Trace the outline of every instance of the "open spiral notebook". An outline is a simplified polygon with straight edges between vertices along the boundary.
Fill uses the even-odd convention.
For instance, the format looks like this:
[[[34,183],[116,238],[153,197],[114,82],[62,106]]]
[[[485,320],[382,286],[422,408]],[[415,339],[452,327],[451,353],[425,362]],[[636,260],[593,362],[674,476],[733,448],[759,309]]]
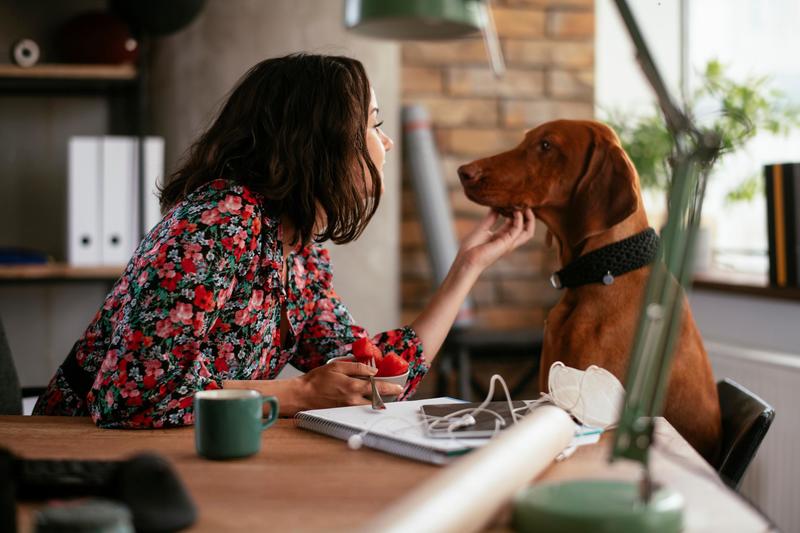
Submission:
[[[437,464],[447,464],[455,458],[489,442],[491,437],[467,437],[455,434],[453,438],[432,437],[428,435],[421,414],[420,408],[425,405],[460,404],[466,403],[452,398],[441,397],[428,399],[387,403],[384,411],[374,411],[369,405],[301,411],[295,415],[296,426],[347,441],[350,436],[367,431],[363,438],[363,445],[375,449],[416,460]],[[597,442],[602,430],[576,425],[576,434],[570,446],[575,446]]]

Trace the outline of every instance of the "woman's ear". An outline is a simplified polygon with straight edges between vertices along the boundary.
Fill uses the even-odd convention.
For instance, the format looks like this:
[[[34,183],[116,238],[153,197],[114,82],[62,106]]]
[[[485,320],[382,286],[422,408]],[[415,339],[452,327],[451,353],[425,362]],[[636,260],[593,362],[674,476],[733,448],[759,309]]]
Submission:
[[[570,208],[572,212],[571,218],[573,225],[567,232],[571,247],[575,247],[588,238],[607,230],[624,220],[636,211],[639,202],[636,170],[621,147],[609,141],[601,140],[595,144],[587,170],[579,180],[574,190]]]

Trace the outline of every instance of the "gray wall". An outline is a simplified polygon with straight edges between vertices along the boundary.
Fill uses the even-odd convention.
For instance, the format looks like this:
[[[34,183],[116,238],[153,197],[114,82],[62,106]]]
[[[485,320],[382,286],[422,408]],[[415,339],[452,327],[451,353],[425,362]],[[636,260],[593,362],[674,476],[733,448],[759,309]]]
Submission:
[[[167,138],[166,168],[172,170],[183,151],[207,124],[221,100],[237,80],[252,64],[267,57],[302,51],[348,55],[363,60],[377,93],[389,135],[399,142],[399,46],[354,37],[342,30],[342,2],[337,0],[208,0],[205,11],[186,30],[155,41],[152,80],[153,132]],[[0,97],[0,245],[24,245],[46,250],[58,260],[64,260],[66,144],[69,135],[105,133],[108,119],[107,103],[101,98]],[[109,289],[106,283],[0,285],[0,308],[23,385],[44,385],[88,323]],[[398,261],[399,180],[400,146],[386,160],[386,192],[374,220],[359,242],[342,247],[331,246],[336,288],[358,321],[372,331],[399,326]],[[17,37],[32,36],[44,44],[55,27],[74,12],[104,4],[100,1],[34,3],[15,0],[0,3],[0,48],[7,49]]]
[[[787,301],[701,290],[694,290],[689,296],[693,313],[704,339],[740,347],[785,353],[800,356],[800,303],[793,301]]]

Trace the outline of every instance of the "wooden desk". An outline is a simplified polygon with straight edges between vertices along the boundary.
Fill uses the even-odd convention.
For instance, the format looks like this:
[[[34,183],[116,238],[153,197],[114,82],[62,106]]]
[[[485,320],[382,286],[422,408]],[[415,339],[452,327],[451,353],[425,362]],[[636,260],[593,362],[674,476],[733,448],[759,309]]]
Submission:
[[[118,459],[145,450],[157,452],[170,460],[188,488],[200,512],[195,531],[312,531],[351,530],[364,523],[391,505],[395,496],[406,494],[442,469],[367,449],[355,452],[348,449],[344,442],[295,428],[292,420],[282,420],[264,433],[262,453],[247,459],[222,462],[203,460],[195,454],[192,428],[144,431],[99,430],[86,418],[0,416],[0,445],[28,458],[75,458]],[[665,459],[663,454],[655,452],[653,462],[657,479],[682,492],[687,500],[687,531],[767,531],[764,521],[711,478],[694,475]],[[555,463],[541,476],[540,481],[580,478],[611,477],[633,479],[636,471],[629,464],[608,465],[606,461],[608,446],[581,447],[568,461]],[[713,471],[665,421],[658,425],[659,444],[695,469],[713,475]],[[20,530],[30,530],[32,505],[22,505],[20,512]]]

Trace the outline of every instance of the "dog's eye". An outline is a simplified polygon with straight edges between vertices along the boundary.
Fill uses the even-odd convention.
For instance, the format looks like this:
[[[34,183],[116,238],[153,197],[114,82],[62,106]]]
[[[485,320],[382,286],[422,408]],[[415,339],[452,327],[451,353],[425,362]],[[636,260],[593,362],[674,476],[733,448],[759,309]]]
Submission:
[[[542,151],[546,151],[550,150],[551,146],[551,144],[550,142],[546,140],[542,140],[540,144],[540,147]]]

